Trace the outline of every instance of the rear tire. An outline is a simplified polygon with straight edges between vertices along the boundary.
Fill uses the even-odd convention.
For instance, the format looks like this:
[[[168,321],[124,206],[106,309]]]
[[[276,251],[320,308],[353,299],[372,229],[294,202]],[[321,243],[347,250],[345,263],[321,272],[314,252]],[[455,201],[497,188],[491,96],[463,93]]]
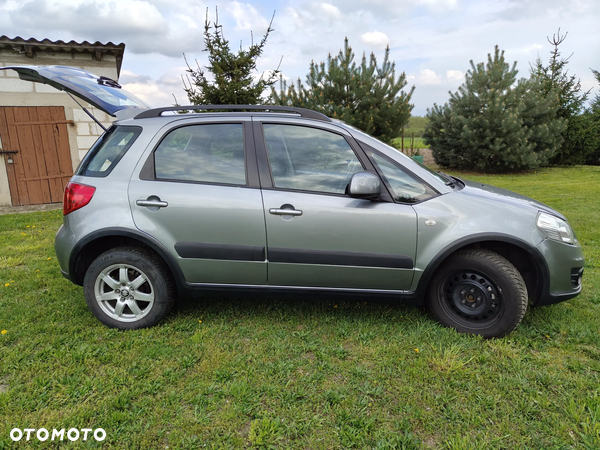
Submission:
[[[134,247],[119,247],[107,251],[96,258],[86,272],[83,285],[85,298],[89,308],[100,321],[109,327],[123,329],[136,329],[154,326],[168,314],[174,302],[175,292],[170,272],[161,258],[149,251]]]
[[[470,249],[458,252],[447,260],[435,273],[428,289],[427,302],[434,316],[444,325],[465,333],[481,335],[487,338],[497,338],[505,336],[514,330],[521,322],[527,309],[528,297],[526,286],[521,274],[508,260],[494,252],[486,249]]]

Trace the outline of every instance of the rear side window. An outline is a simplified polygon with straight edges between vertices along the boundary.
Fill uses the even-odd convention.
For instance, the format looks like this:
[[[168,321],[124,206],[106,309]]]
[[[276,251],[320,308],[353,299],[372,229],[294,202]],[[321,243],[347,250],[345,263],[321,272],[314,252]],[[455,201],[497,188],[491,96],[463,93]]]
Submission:
[[[238,123],[230,124],[208,124],[187,126],[175,129],[166,135],[155,151],[154,155],[155,179],[240,185],[246,185],[246,175],[244,151],[244,139],[243,124]]]
[[[132,126],[113,126],[106,133],[99,138],[87,154],[80,165],[76,173],[78,175],[94,177],[106,177],[114,168],[140,134],[143,128]]]

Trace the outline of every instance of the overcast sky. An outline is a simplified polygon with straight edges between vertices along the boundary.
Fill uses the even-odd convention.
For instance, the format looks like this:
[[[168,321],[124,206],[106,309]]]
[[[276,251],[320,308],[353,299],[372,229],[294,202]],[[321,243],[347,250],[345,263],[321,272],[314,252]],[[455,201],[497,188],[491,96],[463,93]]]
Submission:
[[[582,86],[594,94],[600,91],[589,68],[600,70],[600,0],[330,0],[326,2],[297,0],[227,1],[175,0],[0,0],[0,33],[12,37],[60,40],[125,43],[126,47],[120,81],[126,89],[136,94],[154,106],[171,105],[174,94],[181,105],[188,101],[182,88],[181,75],[185,73],[184,52],[190,62],[206,63],[202,34],[207,7],[210,21],[214,21],[216,5],[225,35],[234,49],[251,44],[251,30],[256,41],[263,35],[274,12],[273,29],[258,67],[260,71],[276,68],[283,56],[280,69],[286,78],[304,80],[311,60],[323,61],[329,53],[337,54],[347,36],[359,60],[363,52],[374,52],[380,62],[388,44],[398,72],[405,72],[410,86],[415,85],[413,115],[423,115],[434,103],[443,104],[448,98],[448,90],[456,91],[470,66],[469,61],[484,62],[497,44],[504,51],[507,62],[516,61],[520,76],[528,76],[530,65],[539,57],[548,62],[551,46],[546,40],[560,29],[569,35],[560,48],[564,57],[572,55],[567,69],[580,78]]]

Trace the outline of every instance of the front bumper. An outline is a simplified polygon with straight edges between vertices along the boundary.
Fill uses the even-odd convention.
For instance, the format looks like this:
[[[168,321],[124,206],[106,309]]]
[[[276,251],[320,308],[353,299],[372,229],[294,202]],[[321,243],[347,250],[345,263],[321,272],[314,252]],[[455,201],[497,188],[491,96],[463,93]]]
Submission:
[[[539,298],[534,302],[534,306],[542,306],[557,303],[571,299],[580,294],[582,289],[581,279],[582,279],[585,260],[581,247],[578,242],[573,245],[567,244],[552,240],[546,239],[539,244],[536,248],[542,256],[547,270],[547,278],[543,284],[544,288]]]

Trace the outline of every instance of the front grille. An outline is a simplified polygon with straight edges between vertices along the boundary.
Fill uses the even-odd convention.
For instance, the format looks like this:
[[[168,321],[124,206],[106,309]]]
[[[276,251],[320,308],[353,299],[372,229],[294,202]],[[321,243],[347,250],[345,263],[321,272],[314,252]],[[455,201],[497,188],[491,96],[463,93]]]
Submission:
[[[571,284],[572,288],[578,288],[581,286],[581,282],[584,269],[585,268],[572,268],[571,271]]]

